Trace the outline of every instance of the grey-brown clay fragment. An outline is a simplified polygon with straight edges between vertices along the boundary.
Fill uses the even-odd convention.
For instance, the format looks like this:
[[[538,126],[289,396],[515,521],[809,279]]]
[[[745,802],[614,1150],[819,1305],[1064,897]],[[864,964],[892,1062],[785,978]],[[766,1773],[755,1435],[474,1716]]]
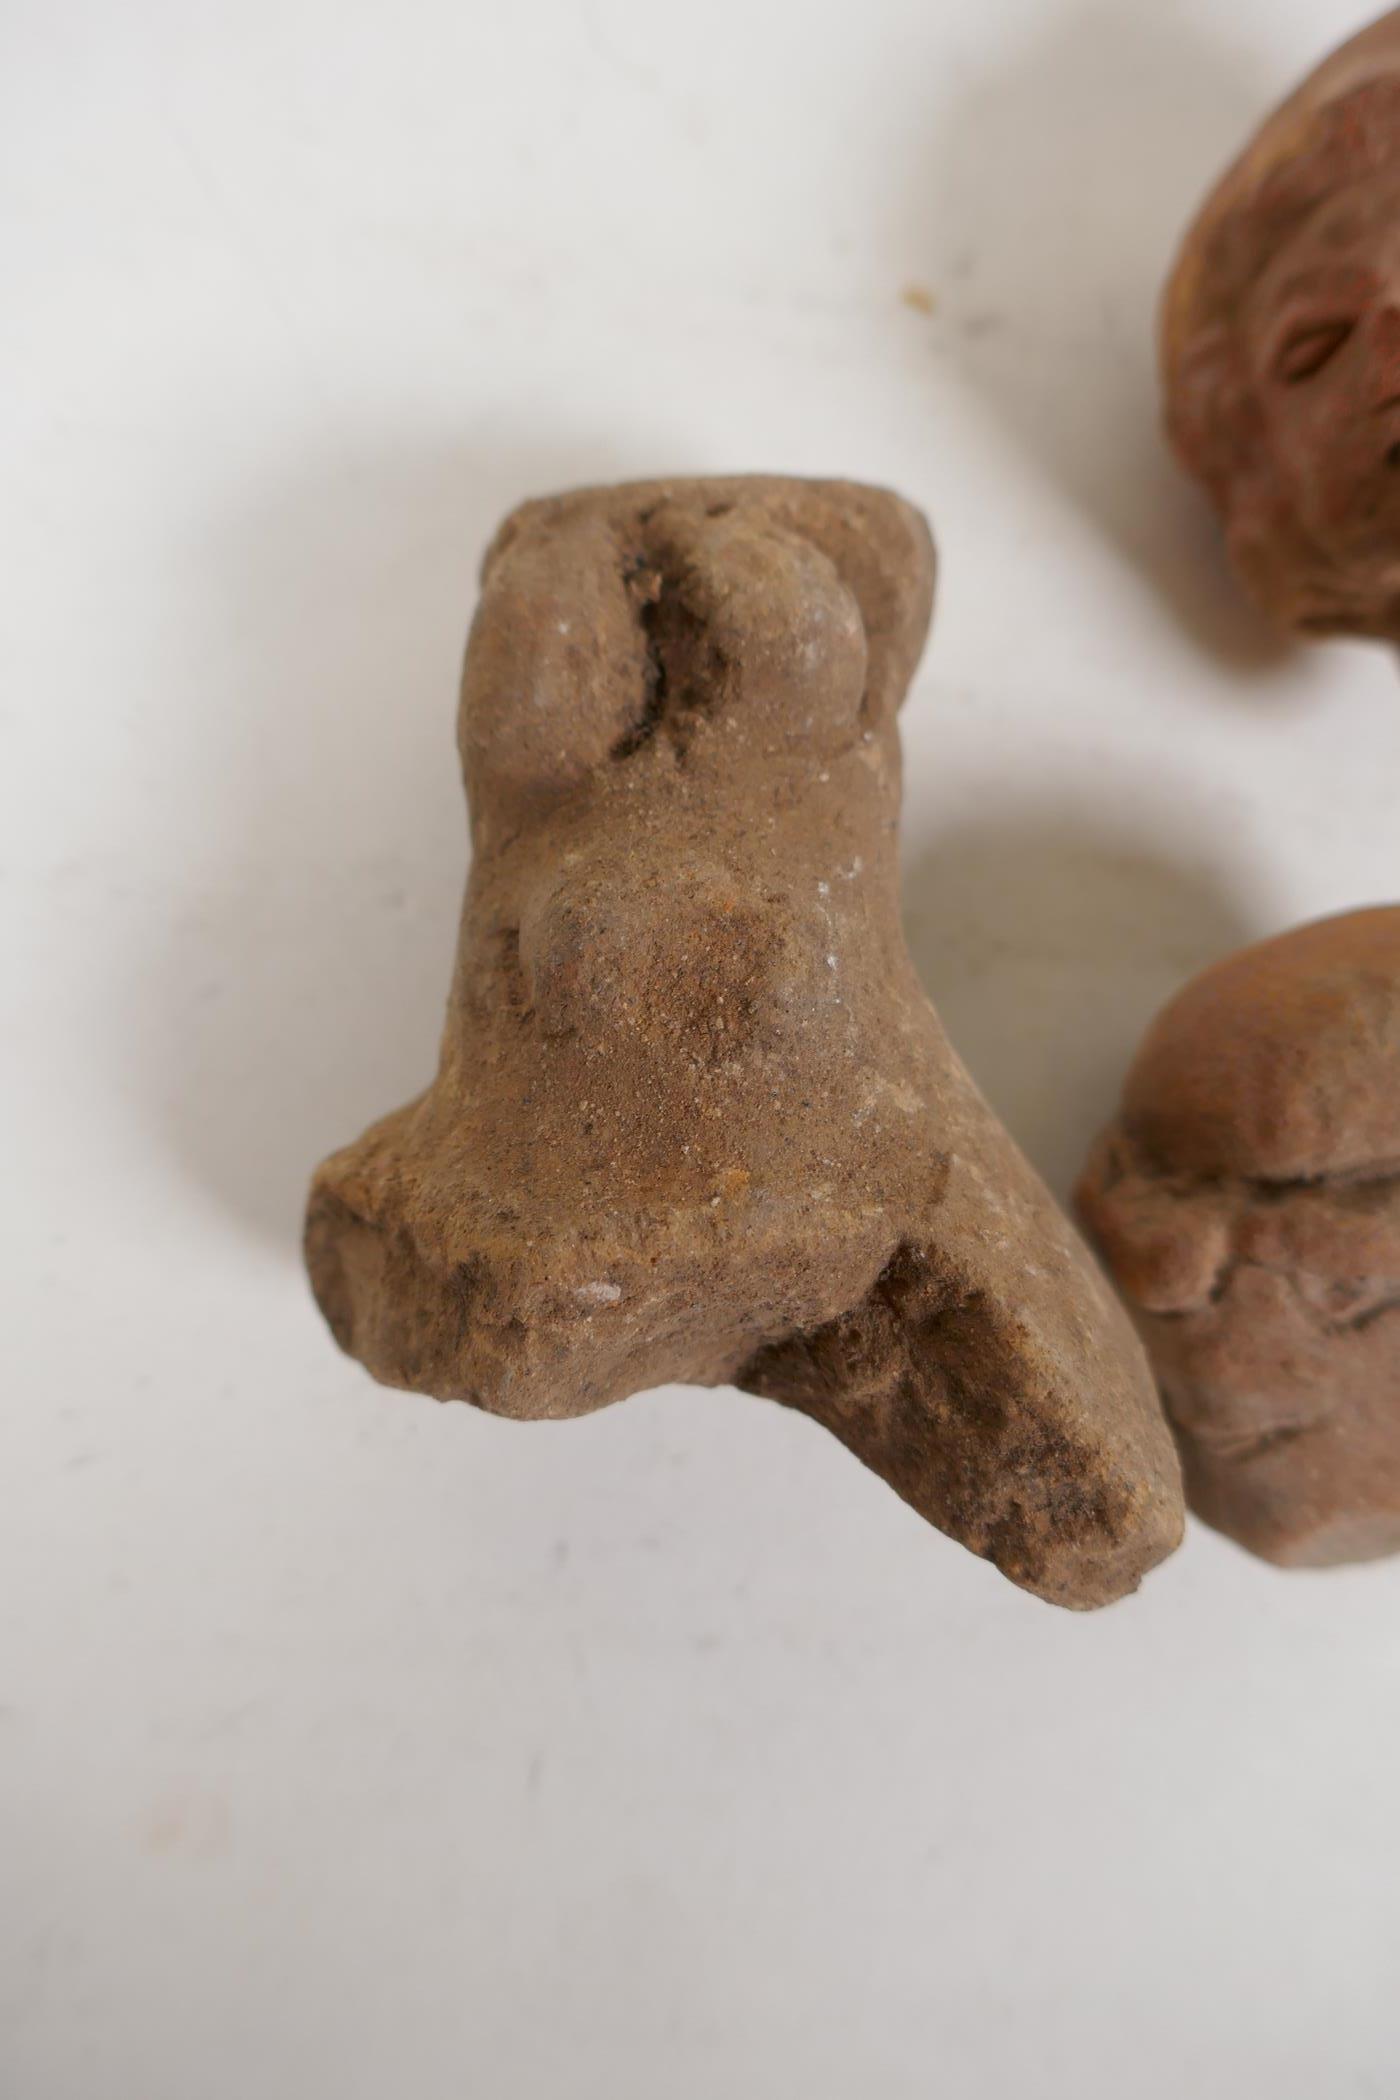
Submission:
[[[1279,625],[1304,633],[1400,637],[1400,11],[1396,9],[1332,54],[1270,118],[1214,189],[1186,235],[1165,292],[1161,318],[1161,350],[1169,432],[1183,464],[1206,486],[1222,516],[1233,561],[1253,595]]]
[[[527,504],[505,523],[489,553],[465,666],[459,731],[475,846],[438,1076],[430,1090],[322,1165],[311,1192],[305,1244],[314,1290],[338,1340],[380,1380],[519,1417],[573,1417],[660,1382],[733,1383],[799,1407],[826,1425],[928,1518],[1037,1593],[1069,1606],[1099,1605],[1127,1591],[1178,1542],[1182,1511],[1178,1464],[1132,1329],[1068,1224],[983,1103],[948,1046],[907,958],[897,911],[898,709],[920,653],[930,613],[934,556],[924,520],[895,496],[854,485],[756,478],[626,485]]]
[[[1119,1119],[1093,1150],[1078,1192],[1080,1211],[1138,1321],[1182,1448],[1190,1504],[1205,1519],[1269,1560],[1303,1566],[1367,1559],[1400,1550],[1400,908],[1384,907],[1314,923],[1236,954],[1190,983],[1150,1028],[1126,1082]]]

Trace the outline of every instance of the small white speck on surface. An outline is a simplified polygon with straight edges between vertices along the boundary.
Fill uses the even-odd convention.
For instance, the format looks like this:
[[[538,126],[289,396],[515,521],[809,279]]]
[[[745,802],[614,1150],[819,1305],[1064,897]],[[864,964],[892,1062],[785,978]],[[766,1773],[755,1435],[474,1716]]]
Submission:
[[[822,880],[817,883],[817,891],[820,896],[825,897],[830,895],[830,884],[826,881]]]
[[[833,953],[828,953],[825,959],[827,967],[834,971],[838,965],[837,956]]]
[[[575,1296],[583,1302],[598,1305],[611,1305],[619,1303],[623,1295],[621,1287],[612,1281],[595,1280],[576,1288]]]
[[[559,634],[567,636],[570,631],[570,624],[568,620],[564,619],[557,622],[557,630]]]
[[[830,776],[829,771],[822,771],[817,775],[819,782],[824,783],[829,782]]]

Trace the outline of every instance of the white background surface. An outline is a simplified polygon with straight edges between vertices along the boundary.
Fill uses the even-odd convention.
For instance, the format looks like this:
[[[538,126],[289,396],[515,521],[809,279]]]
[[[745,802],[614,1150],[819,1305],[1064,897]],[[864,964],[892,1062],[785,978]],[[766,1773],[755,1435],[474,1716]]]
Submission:
[[[480,547],[521,495],[624,473],[772,468],[889,480],[930,510],[945,557],[936,637],[905,717],[910,940],[958,1044],[1034,1159],[1063,1190],[1149,1013],[1186,973],[1244,939],[1316,912],[1396,896],[1400,689],[1382,650],[1274,651],[1225,580],[1209,524],[1157,445],[1150,308],[1175,232],[1252,119],[1362,14],[1333,0],[906,0],[552,4],[8,0],[0,27],[0,687],[4,727],[4,1525],[0,1537],[0,2088],[9,2100],[701,2100],[701,2096],[1332,2100],[1400,2091],[1399,1566],[1285,1578],[1200,1529],[1135,1600],[1089,1619],[1055,1614],[937,1536],[810,1424],[734,1393],[664,1392],[572,1426],[523,1428],[375,1390],[322,1331],[298,1270],[299,1205],[310,1165],[429,1075],[464,863],[451,710]]]

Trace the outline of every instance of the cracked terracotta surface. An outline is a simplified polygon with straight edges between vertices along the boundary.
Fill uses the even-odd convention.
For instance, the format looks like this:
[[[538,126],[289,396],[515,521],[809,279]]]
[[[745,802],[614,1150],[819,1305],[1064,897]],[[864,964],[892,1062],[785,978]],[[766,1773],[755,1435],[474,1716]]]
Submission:
[[[1093,1150],[1078,1192],[1081,1212],[1137,1320],[1181,1444],[1190,1504],[1208,1521],[1267,1558],[1301,1566],[1369,1558],[1400,1550],[1400,908],[1385,907],[1318,922],[1241,952],[1194,980],[1153,1024],[1127,1079],[1119,1119]]]
[[[843,483],[747,479],[626,485],[527,504],[505,523],[489,553],[465,667],[459,728],[475,845],[438,1076],[431,1089],[321,1166],[311,1194],[305,1246],[314,1289],[336,1336],[378,1379],[518,1417],[576,1416],[660,1382],[731,1383],[800,1408],[828,1427],[921,1513],[1026,1587],[1063,1605],[1096,1606],[1126,1591],[1178,1542],[1182,1506],[1177,1461],[1132,1329],[1071,1227],[976,1092],[945,1038],[908,961],[897,910],[898,710],[924,642],[932,598],[933,552],[922,516],[893,495]]]
[[[1351,633],[1395,640],[1400,634],[1400,11],[1396,9],[1332,54],[1266,122],[1215,188],[1185,236],[1163,299],[1161,345],[1169,433],[1182,462],[1208,489],[1223,519],[1232,560],[1258,602],[1283,627],[1311,634]]]

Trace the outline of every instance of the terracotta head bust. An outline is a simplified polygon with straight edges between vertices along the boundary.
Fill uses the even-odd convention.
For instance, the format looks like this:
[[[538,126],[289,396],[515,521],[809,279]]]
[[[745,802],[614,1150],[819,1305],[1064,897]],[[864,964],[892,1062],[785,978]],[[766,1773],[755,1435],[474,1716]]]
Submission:
[[[1151,1025],[1127,1074],[1116,1119],[1093,1148],[1076,1192],[1082,1216],[1136,1321],[1181,1447],[1189,1502],[1198,1515],[1270,1561],[1311,1567],[1400,1553],[1400,905],[1367,908],[1304,925],[1230,955],[1187,983]]]
[[[1254,596],[1280,625],[1302,632],[1400,638],[1400,10],[1394,11],[1328,59],[1268,121],[1210,196],[1183,242],[1163,299],[1161,345],[1169,436],[1184,464],[1208,489],[1224,519],[1231,557]]]

